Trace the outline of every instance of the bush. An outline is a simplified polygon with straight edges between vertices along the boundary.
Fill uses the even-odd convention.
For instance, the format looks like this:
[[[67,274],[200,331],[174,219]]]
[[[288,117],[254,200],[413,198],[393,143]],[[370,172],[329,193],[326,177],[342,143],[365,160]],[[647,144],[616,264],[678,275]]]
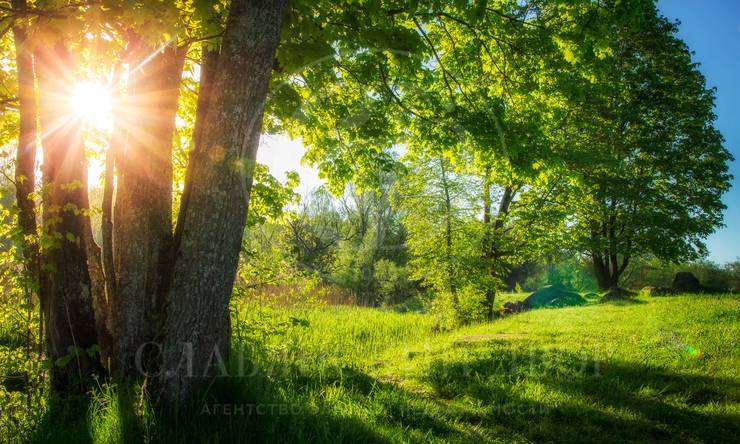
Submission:
[[[486,290],[472,284],[468,284],[457,290],[454,295],[449,292],[444,292],[433,298],[430,304],[431,308],[430,310],[438,319],[440,328],[445,329],[452,329],[462,325],[484,320],[486,316]]]
[[[469,284],[459,290],[457,295],[458,299],[457,315],[461,323],[465,324],[484,320],[486,313],[486,290],[471,284]]]
[[[429,303],[430,311],[437,321],[436,329],[441,331],[453,329],[460,325],[460,321],[453,295],[447,291],[431,298]]]

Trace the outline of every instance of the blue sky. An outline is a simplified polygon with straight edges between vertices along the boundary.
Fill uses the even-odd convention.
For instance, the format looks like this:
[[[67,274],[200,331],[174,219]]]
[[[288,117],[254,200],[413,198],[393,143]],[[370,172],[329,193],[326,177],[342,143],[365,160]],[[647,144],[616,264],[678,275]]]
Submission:
[[[725,215],[726,227],[718,231],[708,239],[707,244],[710,251],[709,259],[722,263],[740,258],[740,0],[660,0],[658,4],[660,11],[671,20],[680,20],[679,37],[683,39],[694,52],[694,61],[701,64],[700,70],[706,76],[708,85],[717,88],[717,125],[726,139],[726,146],[738,160],[730,167],[735,178],[732,190],[723,197],[727,207]],[[301,184],[298,191],[303,195],[324,182],[318,178],[317,169],[301,164],[300,160],[304,150],[300,141],[292,141],[282,136],[263,136],[262,147],[258,152],[258,160],[268,165],[271,171],[279,178],[286,171],[297,171],[301,178]]]
[[[718,231],[708,239],[707,245],[710,251],[710,259],[722,263],[740,258],[740,0],[659,0],[658,6],[662,14],[673,21],[677,19],[681,22],[678,35],[694,52],[694,61],[701,64],[699,69],[705,76],[709,86],[717,88],[716,112],[717,116],[717,126],[726,139],[726,148],[731,151],[737,160],[731,166],[731,171],[735,177],[731,191],[726,194],[723,199],[728,208],[725,213],[725,228]]]

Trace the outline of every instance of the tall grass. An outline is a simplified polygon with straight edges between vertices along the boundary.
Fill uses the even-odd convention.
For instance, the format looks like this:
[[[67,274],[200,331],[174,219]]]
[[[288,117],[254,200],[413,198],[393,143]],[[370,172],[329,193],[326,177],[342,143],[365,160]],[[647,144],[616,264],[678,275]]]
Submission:
[[[85,400],[51,400],[40,414],[30,434],[6,435],[20,442],[183,442],[732,442],[740,433],[740,347],[740,298],[729,296],[684,295],[569,308],[536,310],[444,333],[434,332],[435,319],[431,315],[356,307],[307,304],[281,308],[249,301],[233,305],[234,344],[230,376],[213,380],[207,391],[173,416],[157,413],[139,386],[118,386],[102,383]],[[236,356],[241,353],[245,363],[240,376]]]

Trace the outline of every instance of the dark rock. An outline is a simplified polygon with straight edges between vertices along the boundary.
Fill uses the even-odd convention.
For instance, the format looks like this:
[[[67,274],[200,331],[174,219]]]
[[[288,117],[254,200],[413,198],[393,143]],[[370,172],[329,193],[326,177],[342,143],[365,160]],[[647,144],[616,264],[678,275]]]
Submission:
[[[551,307],[560,307],[582,305],[586,304],[586,300],[578,293],[561,286],[554,286],[550,285],[542,288],[533,293],[522,302],[526,308]]]
[[[677,292],[685,292],[689,293],[696,292],[701,292],[703,288],[698,279],[690,272],[678,272],[675,276],[673,281],[672,288]]]

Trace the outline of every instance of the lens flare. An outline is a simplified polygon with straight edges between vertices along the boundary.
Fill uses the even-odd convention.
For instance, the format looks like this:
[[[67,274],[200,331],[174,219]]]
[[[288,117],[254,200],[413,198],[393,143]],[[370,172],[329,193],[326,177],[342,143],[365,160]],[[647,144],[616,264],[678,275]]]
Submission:
[[[76,84],[70,97],[71,105],[72,109],[77,116],[89,123],[99,130],[110,130],[112,127],[112,97],[110,92],[103,84],[96,82],[81,82]]]

